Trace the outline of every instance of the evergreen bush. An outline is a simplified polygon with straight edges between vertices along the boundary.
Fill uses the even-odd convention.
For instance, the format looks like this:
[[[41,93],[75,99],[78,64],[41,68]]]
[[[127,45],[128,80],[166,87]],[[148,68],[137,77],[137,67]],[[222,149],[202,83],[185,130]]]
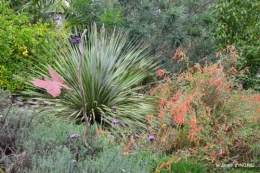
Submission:
[[[25,86],[23,82],[17,80],[14,76],[17,75],[22,76],[27,78],[29,69],[32,70],[29,72],[33,73],[33,70],[36,64],[38,65],[44,62],[52,62],[52,56],[44,56],[39,57],[38,54],[43,54],[45,49],[50,49],[48,40],[45,38],[59,35],[54,32],[52,25],[44,23],[40,21],[35,24],[31,24],[29,19],[28,14],[20,13],[16,13],[10,8],[9,3],[2,2],[1,0],[0,5],[0,20],[1,24],[0,29],[0,50],[1,48],[0,57],[0,88],[9,90],[13,93],[17,91],[23,90]]]
[[[36,173],[51,172],[56,173],[65,172],[63,173],[81,172],[94,173],[98,172],[102,173],[109,172],[137,172],[144,173],[149,172],[150,167],[148,161],[142,157],[143,155],[136,153],[125,154],[122,146],[116,144],[112,136],[108,133],[97,134],[97,130],[95,126],[91,127],[88,137],[90,145],[94,150],[93,152],[85,148],[82,143],[82,134],[84,126],[64,122],[51,115],[47,115],[32,111],[18,109],[17,107],[13,107],[9,112],[7,107],[0,111],[0,115],[4,115],[4,121],[0,121],[0,170],[4,170],[5,172]],[[9,98],[9,94],[1,89],[0,91],[7,95],[6,99]]]
[[[221,51],[229,45],[234,45],[239,51],[241,55],[239,60],[242,64],[241,69],[247,67],[251,73],[242,78],[239,76],[240,82],[244,84],[244,87],[249,88],[253,88],[259,90],[260,86],[259,72],[260,60],[259,62],[260,48],[260,19],[259,15],[260,9],[259,7],[260,3],[258,0],[245,1],[233,0],[228,1],[222,0],[218,0],[216,4],[214,10],[215,20],[215,26],[213,32],[216,45],[219,51]]]

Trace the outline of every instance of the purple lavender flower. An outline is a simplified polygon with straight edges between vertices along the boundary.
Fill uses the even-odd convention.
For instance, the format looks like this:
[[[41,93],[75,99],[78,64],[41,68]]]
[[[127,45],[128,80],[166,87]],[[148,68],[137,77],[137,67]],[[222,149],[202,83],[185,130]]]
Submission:
[[[81,39],[79,35],[73,34],[75,35],[71,35],[70,37],[70,41],[75,44],[79,44],[81,41]]]
[[[120,122],[116,119],[115,119],[113,120],[112,121],[113,124],[118,124]]]
[[[140,138],[140,135],[139,134],[135,134],[134,137],[135,138]]]
[[[79,134],[71,134],[70,137],[70,139],[76,138],[80,136]]]
[[[72,160],[72,163],[76,163],[78,161],[76,160]]]
[[[118,108],[116,106],[112,106],[112,109],[115,110]]]
[[[151,135],[149,135],[148,138],[150,141],[154,141],[155,137]]]

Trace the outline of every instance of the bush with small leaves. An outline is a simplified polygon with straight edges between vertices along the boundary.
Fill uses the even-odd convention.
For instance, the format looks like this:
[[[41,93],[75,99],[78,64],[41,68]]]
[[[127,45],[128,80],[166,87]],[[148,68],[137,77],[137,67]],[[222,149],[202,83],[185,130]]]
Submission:
[[[0,20],[1,24],[0,29],[0,50],[1,48],[0,57],[0,88],[9,90],[13,93],[20,90],[23,90],[25,86],[23,82],[20,81],[15,78],[16,75],[22,76],[27,78],[29,77],[27,72],[33,73],[36,64],[40,64],[46,61],[51,62],[53,54],[49,56],[45,55],[40,57],[38,54],[42,54],[45,49],[50,49],[50,45],[46,37],[54,37],[59,35],[63,32],[54,32],[54,26],[44,23],[40,21],[35,24],[31,24],[29,20],[30,20],[28,15],[24,13],[19,14],[14,12],[10,7],[9,3],[2,2],[1,0],[0,5]]]
[[[9,172],[29,173],[56,172],[70,173],[73,172],[85,172],[92,173],[99,172],[125,172],[137,172],[144,173],[148,172],[151,168],[149,163],[152,159],[147,160],[142,157],[144,155],[138,152],[134,153],[125,153],[124,147],[115,144],[114,138],[109,132],[99,131],[95,125],[91,126],[88,136],[90,146],[95,150],[93,151],[86,149],[82,144],[82,139],[84,126],[64,122],[54,116],[42,114],[38,112],[26,110],[22,110],[15,107],[12,107],[5,119],[1,121],[0,132],[0,169]],[[2,109],[0,114],[6,115],[9,109]],[[8,92],[5,97],[9,97]]]

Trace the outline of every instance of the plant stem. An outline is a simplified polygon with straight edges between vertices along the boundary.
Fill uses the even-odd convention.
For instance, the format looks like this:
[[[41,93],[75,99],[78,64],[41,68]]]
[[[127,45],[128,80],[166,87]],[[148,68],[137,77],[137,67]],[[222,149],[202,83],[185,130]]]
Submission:
[[[83,45],[84,43],[84,38],[87,32],[87,30],[86,28],[81,36],[81,41],[79,45],[79,49],[80,55],[79,59],[78,72],[78,80],[81,94],[82,100],[82,104],[83,114],[85,122],[85,129],[83,137],[83,140],[85,147],[90,149],[93,150],[89,145],[87,142],[87,136],[89,128],[89,123],[87,115],[86,103],[83,85],[82,82],[82,74],[81,76],[82,70],[82,65],[84,49]]]
[[[5,121],[11,109],[12,105],[12,96],[10,99],[11,101],[9,105],[8,111],[7,112],[4,118],[3,119],[4,124],[5,122]]]

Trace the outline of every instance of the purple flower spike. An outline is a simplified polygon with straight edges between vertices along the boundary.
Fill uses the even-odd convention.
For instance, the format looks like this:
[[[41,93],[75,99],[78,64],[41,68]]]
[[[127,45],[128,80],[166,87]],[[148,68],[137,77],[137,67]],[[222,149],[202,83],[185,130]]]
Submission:
[[[112,109],[115,110],[118,108],[116,106],[112,106]]]
[[[118,124],[119,122],[119,121],[115,119],[113,120],[112,121],[113,124]]]
[[[154,141],[155,137],[151,135],[149,135],[148,138],[150,141]]]
[[[71,134],[70,137],[70,139],[76,138],[80,136],[79,134]]]
[[[72,160],[72,163],[76,163],[78,161],[76,160]]]
[[[139,134],[135,134],[134,137],[135,138],[140,138],[140,135]]]
[[[80,36],[79,36],[75,34],[70,36],[70,41],[75,44],[79,44],[81,41],[81,40]]]

